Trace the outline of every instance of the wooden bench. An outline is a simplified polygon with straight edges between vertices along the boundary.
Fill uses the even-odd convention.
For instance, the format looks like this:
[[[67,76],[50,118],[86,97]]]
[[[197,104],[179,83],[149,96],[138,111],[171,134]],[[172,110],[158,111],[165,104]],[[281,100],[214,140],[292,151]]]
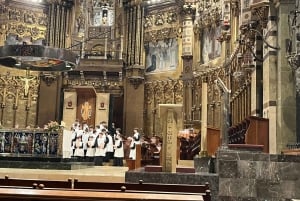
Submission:
[[[48,201],[58,200],[65,201],[82,201],[105,200],[128,200],[159,201],[203,201],[202,195],[196,194],[192,195],[178,194],[168,194],[155,192],[149,193],[135,191],[135,192],[109,191],[93,191],[83,190],[85,191],[78,190],[56,189],[39,189],[17,188],[0,188],[0,200],[7,201],[23,200],[27,201],[41,201],[39,200]]]
[[[82,182],[75,179],[73,188],[77,190],[91,190],[95,191],[108,190],[113,190],[125,192],[137,192],[135,191],[146,193],[154,193],[152,192],[158,193],[156,192],[167,194],[178,194],[195,195],[199,195],[203,196],[203,200],[206,201],[210,201],[211,197],[209,188],[209,184],[207,183],[204,185],[199,185],[177,184],[165,184],[147,183],[143,183],[143,181],[139,181],[139,183],[117,183],[95,182],[86,182],[82,181]]]
[[[62,188],[71,189],[72,187],[72,179],[69,179],[65,181],[52,180],[48,180],[30,179],[24,179],[14,178],[10,178],[7,176],[4,177],[6,178],[0,178],[0,187],[8,186],[15,187],[27,187],[43,189],[44,188]]]

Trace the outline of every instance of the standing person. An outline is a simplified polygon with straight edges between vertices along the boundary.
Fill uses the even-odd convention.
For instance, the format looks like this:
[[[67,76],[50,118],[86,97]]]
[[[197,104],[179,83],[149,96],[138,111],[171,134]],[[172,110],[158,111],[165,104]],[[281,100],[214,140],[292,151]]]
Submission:
[[[72,153],[71,157],[74,157],[75,151],[75,144],[77,137],[77,133],[78,129],[77,131],[77,126],[73,125],[71,128],[71,133],[72,131],[71,138],[71,145]]]
[[[82,159],[84,156],[84,151],[83,147],[82,136],[83,131],[81,130],[79,130],[77,134],[77,138],[75,142],[75,149],[74,156],[77,157],[79,158],[77,159]]]
[[[105,137],[103,132],[99,132],[97,137],[96,138],[95,143],[94,147],[95,145],[95,159],[94,157],[95,166],[102,166],[103,164],[103,160],[106,154],[105,145],[106,137]]]
[[[131,137],[126,138],[129,140],[130,140],[130,144],[129,148],[130,146],[129,159],[135,160],[136,158],[136,147],[135,140]]]
[[[106,127],[106,123],[107,122],[103,121],[101,123],[100,121],[99,128],[101,132],[104,128],[105,130],[107,126]]]
[[[134,142],[135,140],[135,144],[141,144],[141,137],[139,131],[138,133],[138,128],[134,128],[133,133],[134,131],[133,138]]]
[[[109,162],[110,159],[113,159],[114,154],[113,139],[111,135],[109,134],[107,133],[109,132],[105,132],[106,140],[106,156],[104,162]]]
[[[93,159],[95,155],[95,138],[94,134],[90,134],[88,138],[87,147],[86,157],[87,157],[89,162],[91,162]]]
[[[120,131],[122,129],[117,128],[116,131],[115,141],[114,148],[115,149],[114,154],[114,160],[113,165],[116,166],[123,166],[124,150],[123,145],[123,141]]]
[[[109,129],[109,133],[113,138],[116,133],[116,130],[115,123],[112,123],[110,128]]]
[[[87,148],[87,144],[89,136],[89,127],[86,125],[82,127],[84,128],[82,138],[84,153],[84,159],[86,156]]]

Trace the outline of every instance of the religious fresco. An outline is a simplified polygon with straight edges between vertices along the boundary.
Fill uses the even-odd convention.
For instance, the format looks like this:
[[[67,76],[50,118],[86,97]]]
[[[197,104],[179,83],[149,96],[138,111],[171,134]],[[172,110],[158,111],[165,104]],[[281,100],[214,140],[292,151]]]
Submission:
[[[34,140],[34,153],[37,154],[47,154],[48,146],[48,134],[46,133],[35,133]]]
[[[50,133],[41,131],[37,132],[25,131],[19,131],[15,132],[2,130],[0,133],[0,153],[7,153],[24,154],[47,155],[58,155],[58,144],[59,133]]]
[[[201,59],[202,63],[206,63],[216,58],[221,56],[221,43],[219,43],[217,39],[221,34],[221,30],[220,26],[218,27],[209,27],[204,29],[203,32],[201,40],[201,52],[202,57]]]
[[[15,153],[27,154],[31,154],[32,153],[33,137],[33,133],[17,132],[13,134],[13,148],[12,152]]]
[[[11,151],[11,145],[12,139],[11,141],[12,137],[11,139],[12,133],[10,132],[0,132],[0,153],[7,153]]]
[[[56,155],[58,154],[57,150],[58,152],[58,137],[59,137],[58,133],[50,133],[49,138],[49,155]]]
[[[155,42],[149,42],[148,44],[145,48],[146,52],[146,72],[162,72],[176,70],[176,69],[178,65],[178,43],[176,39],[175,38],[171,38],[171,39],[160,40],[154,43]]]

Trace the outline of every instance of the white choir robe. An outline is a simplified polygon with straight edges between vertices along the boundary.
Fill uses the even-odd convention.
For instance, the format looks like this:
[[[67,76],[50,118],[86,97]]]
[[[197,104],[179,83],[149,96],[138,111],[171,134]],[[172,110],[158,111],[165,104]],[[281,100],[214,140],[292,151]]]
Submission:
[[[134,140],[132,140],[130,144],[130,149],[129,158],[135,160],[136,158],[136,145]]]
[[[122,140],[119,139],[115,141],[115,148],[114,157],[121,158],[125,157],[124,156],[124,151],[123,144]]]
[[[93,141],[95,140],[91,140],[87,142],[87,149],[86,156],[89,157],[94,157],[95,155],[95,148],[93,146],[95,142]]]
[[[82,141],[78,142],[78,140],[75,144],[75,149],[74,156],[83,157],[84,157],[84,155],[83,142]]]
[[[104,148],[105,142],[105,136],[101,136],[103,137],[100,137],[96,140],[98,140],[97,144],[99,145],[95,148],[95,156],[101,156],[105,157],[106,153],[106,148]]]
[[[82,136],[83,148],[85,150],[87,150],[87,144],[89,136],[89,134],[85,132],[84,133]]]
[[[109,135],[107,135],[107,137],[109,140],[109,141],[106,146],[106,151],[109,152],[114,152],[113,144],[113,140],[111,136]]]

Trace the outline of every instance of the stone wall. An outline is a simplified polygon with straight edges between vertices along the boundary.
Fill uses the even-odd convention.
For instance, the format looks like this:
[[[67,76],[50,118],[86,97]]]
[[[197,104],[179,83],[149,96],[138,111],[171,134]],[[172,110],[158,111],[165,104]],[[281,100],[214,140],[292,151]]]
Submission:
[[[210,187],[212,199],[212,201],[217,201],[218,183],[218,178],[217,174],[201,173],[181,173],[159,172],[145,172],[142,167],[141,169],[137,169],[132,171],[127,171],[125,174],[125,182],[129,182],[136,183],[140,180],[143,180],[144,183],[149,183],[182,184],[187,184],[194,185],[198,184],[203,185],[207,182],[208,182]]]
[[[284,155],[274,155],[257,152],[234,150],[219,150],[217,156],[217,165],[219,177],[219,201],[235,200],[242,201],[250,201],[254,200],[263,201],[267,200],[270,201],[279,201],[288,200],[294,198],[300,198],[300,156]]]

